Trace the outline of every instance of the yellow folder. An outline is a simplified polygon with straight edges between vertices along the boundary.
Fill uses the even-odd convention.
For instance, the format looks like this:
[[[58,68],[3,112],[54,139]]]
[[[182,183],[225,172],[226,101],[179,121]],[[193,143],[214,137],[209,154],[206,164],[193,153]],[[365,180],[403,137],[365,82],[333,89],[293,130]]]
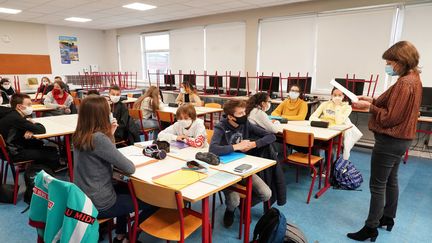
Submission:
[[[162,175],[163,176],[153,178],[153,182],[157,184],[161,185],[178,190],[179,190],[198,181],[207,177],[207,174],[189,170],[178,170],[168,174]]]

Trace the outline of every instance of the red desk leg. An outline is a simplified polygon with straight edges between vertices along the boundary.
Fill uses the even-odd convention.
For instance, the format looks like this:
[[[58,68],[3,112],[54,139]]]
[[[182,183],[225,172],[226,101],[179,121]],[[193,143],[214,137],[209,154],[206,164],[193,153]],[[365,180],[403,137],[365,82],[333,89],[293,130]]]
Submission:
[[[68,166],[69,171],[70,181],[73,182],[73,169],[72,156],[71,152],[70,137],[71,135],[69,134],[67,135],[65,135],[65,142],[67,158]]]
[[[251,215],[252,187],[252,176],[249,176],[246,180],[246,213],[244,231],[244,243],[249,243],[250,229]]]
[[[325,184],[323,188],[316,193],[315,198],[319,198],[322,195],[330,188],[329,177],[330,173],[330,169],[333,145],[333,139],[331,139],[330,141],[329,139],[328,150],[327,148],[328,156],[326,166],[326,175]]]
[[[213,116],[214,118],[213,114],[215,113],[210,113],[210,129],[213,130],[214,124],[213,125],[214,121]]]
[[[202,200],[202,242],[204,243],[208,243],[210,239],[210,231],[209,212],[209,198],[207,197],[203,199]]]

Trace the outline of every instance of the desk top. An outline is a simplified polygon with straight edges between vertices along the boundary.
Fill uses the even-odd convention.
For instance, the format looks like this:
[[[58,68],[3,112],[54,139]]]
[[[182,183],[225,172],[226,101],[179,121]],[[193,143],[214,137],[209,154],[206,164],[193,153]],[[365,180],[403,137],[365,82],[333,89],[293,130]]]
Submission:
[[[32,104],[33,112],[37,112],[48,111],[54,110],[56,109],[52,107],[48,107],[44,105],[38,104],[34,104],[33,106]]]
[[[219,112],[221,112],[224,110],[220,108],[202,107],[195,107],[195,108],[197,115],[197,116],[201,116],[207,114]],[[172,107],[166,106],[159,109],[162,111],[171,113],[175,115],[178,108],[179,107]]]
[[[292,131],[308,133],[313,133],[315,138],[315,139],[325,141],[327,141],[337,136],[344,131],[352,127],[351,126],[345,125],[331,127],[327,128],[323,128],[315,127],[310,126],[310,121],[290,121],[286,124],[280,124],[280,125],[283,129],[287,129]]]
[[[138,99],[138,98],[131,97],[127,97],[127,100],[123,100],[122,103],[127,104],[131,103],[135,103]]]
[[[419,122],[427,122],[432,123],[432,117],[426,116],[420,116],[418,119]]]
[[[53,137],[65,135],[72,134],[75,132],[78,119],[78,115],[76,114],[73,114],[69,115],[65,115],[45,117],[38,118],[34,118],[33,121],[34,121],[41,124],[45,127],[46,131],[46,133],[42,134],[35,134],[34,137],[38,139]]]
[[[241,177],[228,173],[209,168],[207,173],[208,177],[204,179],[194,183],[180,190],[185,200],[192,202],[196,202],[201,200],[238,182],[241,180]],[[161,175],[180,169],[185,166],[186,162],[182,160],[169,156],[163,160],[158,160],[155,162],[149,163],[143,166],[137,167],[135,172],[132,177],[145,181],[148,183],[153,183],[152,177]],[[212,177],[216,179],[218,184],[212,184],[211,181]],[[129,156],[125,154],[125,156],[129,158]],[[144,154],[140,156],[145,157]]]

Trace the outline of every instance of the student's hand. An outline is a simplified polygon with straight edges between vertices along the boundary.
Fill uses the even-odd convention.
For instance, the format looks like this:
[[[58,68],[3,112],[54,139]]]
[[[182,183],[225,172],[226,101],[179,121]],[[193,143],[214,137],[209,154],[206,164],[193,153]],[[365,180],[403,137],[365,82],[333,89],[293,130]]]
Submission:
[[[358,96],[358,99],[361,101],[366,101],[370,103],[374,102],[373,101],[373,98],[372,97],[364,96]]]
[[[358,102],[353,102],[352,104],[355,108],[360,109],[362,109],[369,110],[371,103],[367,101],[363,100],[359,100]]]
[[[248,141],[247,148],[243,150],[242,151],[242,152],[246,152],[252,149],[256,148],[256,142],[254,142]]]
[[[65,111],[66,114],[70,114],[71,112],[72,111],[68,108],[66,108]]]
[[[178,141],[182,141],[188,138],[186,135],[180,135],[178,136],[177,136],[176,140]]]
[[[111,132],[114,136],[116,130],[118,126],[118,124],[116,120],[115,121],[111,123]]]
[[[33,133],[29,131],[26,131],[24,135],[24,138],[27,139],[31,139],[33,137]]]
[[[64,105],[58,105],[58,109],[65,109],[68,108]]]
[[[250,145],[249,146],[250,141],[248,140],[242,140],[240,143],[236,144],[233,145],[233,149],[236,151],[240,151],[244,152],[247,151],[247,150]]]

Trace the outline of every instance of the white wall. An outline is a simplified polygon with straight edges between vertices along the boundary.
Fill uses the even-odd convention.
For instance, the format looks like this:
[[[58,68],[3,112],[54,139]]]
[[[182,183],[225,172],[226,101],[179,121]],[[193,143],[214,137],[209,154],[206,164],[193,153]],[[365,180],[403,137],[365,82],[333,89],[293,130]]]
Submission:
[[[46,33],[44,25],[19,22],[6,21],[0,20],[0,53],[9,54],[37,54],[44,55],[48,54],[48,46]],[[9,39],[9,42],[2,40],[4,39]]]

